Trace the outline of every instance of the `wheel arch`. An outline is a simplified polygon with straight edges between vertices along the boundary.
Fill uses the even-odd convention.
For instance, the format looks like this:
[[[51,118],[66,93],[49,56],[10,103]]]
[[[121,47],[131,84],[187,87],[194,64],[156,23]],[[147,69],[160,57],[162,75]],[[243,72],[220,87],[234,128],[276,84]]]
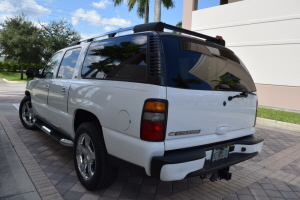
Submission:
[[[81,109],[77,109],[75,112],[73,123],[74,132],[76,133],[76,131],[80,125],[81,124],[87,122],[95,122],[99,123],[100,127],[102,128],[100,121],[96,115],[89,111],[88,111]]]

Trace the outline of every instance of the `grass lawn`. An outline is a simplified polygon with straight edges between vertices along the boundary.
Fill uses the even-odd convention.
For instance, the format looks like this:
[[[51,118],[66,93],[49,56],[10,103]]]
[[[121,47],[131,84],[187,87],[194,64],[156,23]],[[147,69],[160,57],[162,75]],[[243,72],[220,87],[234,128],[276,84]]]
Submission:
[[[21,75],[21,73],[13,72],[0,72],[0,78],[5,78],[6,80],[13,81],[28,81],[27,76],[26,77],[25,73],[23,73],[23,77],[24,79],[22,80],[20,79]]]
[[[258,117],[270,119],[280,121],[297,124],[300,124],[300,113],[289,112],[278,110],[271,109],[265,108],[258,107],[260,108],[258,108],[257,117]]]

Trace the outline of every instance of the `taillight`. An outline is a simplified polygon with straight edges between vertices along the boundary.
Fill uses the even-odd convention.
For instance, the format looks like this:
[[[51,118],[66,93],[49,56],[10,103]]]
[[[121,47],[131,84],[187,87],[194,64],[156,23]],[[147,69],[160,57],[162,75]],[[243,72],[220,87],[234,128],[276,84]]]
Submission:
[[[224,40],[222,36],[218,36],[218,34],[215,38]]]
[[[258,99],[256,102],[256,112],[255,116],[254,127],[256,124],[257,113],[258,107]]]
[[[166,100],[156,99],[147,99],[145,102],[143,109],[141,123],[141,134],[140,136],[142,140],[151,141],[164,141],[165,137],[166,128],[168,103]]]

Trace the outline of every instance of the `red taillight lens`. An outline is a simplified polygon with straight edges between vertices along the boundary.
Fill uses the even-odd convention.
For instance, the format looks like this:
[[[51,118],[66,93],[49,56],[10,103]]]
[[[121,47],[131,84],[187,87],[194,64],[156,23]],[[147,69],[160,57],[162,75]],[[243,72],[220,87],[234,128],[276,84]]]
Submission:
[[[224,40],[222,36],[216,36],[217,39],[221,39]]]
[[[140,136],[142,140],[151,141],[163,141],[165,138],[166,125],[167,117],[167,107],[168,103],[166,100],[154,99],[149,99],[145,101],[145,103],[143,109],[141,123],[141,131]]]
[[[154,141],[160,141],[164,140],[164,123],[162,122],[156,122],[146,121],[142,121],[142,124],[141,137],[143,140]]]

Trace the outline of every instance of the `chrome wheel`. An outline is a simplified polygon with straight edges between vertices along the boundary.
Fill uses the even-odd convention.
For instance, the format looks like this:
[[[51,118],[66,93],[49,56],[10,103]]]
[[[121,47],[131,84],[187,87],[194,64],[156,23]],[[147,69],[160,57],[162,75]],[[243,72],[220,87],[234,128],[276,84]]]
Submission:
[[[23,104],[22,109],[22,118],[25,123],[30,126],[33,126],[34,125],[35,117],[33,111],[32,106],[30,101],[27,101]]]
[[[96,164],[95,152],[94,145],[92,141],[89,136],[85,133],[83,133],[79,138],[76,147],[76,154],[77,166],[80,173],[82,177],[86,180],[90,180],[93,176],[95,172]]]

